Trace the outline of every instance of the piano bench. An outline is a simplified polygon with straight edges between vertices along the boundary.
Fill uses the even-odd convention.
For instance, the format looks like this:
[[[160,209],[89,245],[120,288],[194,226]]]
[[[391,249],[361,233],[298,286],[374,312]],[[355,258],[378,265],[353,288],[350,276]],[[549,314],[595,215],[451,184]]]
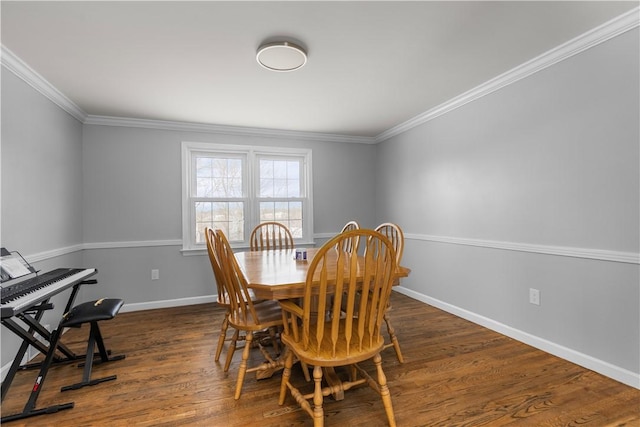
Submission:
[[[60,328],[69,327],[79,327],[83,324],[87,323],[91,324],[84,366],[83,378],[81,382],[60,388],[64,391],[81,388],[85,386],[95,385],[107,381],[114,380],[118,377],[115,375],[97,379],[91,381],[91,373],[93,365],[94,353],[94,349],[97,344],[100,357],[100,361],[95,363],[102,363],[124,359],[126,355],[121,355],[110,357],[109,352],[106,350],[104,342],[97,322],[111,319],[115,317],[124,303],[123,299],[110,299],[104,298],[99,300],[82,303],[74,307],[67,313],[63,317]]]

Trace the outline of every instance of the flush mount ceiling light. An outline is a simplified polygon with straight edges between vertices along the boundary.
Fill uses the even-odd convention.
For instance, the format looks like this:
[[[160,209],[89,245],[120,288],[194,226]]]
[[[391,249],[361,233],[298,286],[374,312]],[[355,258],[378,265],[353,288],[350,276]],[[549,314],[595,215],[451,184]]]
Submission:
[[[256,57],[258,63],[263,67],[271,71],[284,72],[293,71],[298,69],[305,65],[307,61],[307,56],[305,51],[302,47],[290,42],[274,42],[261,45],[258,49]]]

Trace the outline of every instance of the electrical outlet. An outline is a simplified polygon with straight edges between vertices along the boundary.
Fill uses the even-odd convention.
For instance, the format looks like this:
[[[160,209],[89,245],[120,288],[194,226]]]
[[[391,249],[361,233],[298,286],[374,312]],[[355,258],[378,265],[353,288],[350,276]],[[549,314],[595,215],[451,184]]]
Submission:
[[[151,280],[158,280],[159,278],[159,270],[157,269],[152,269],[151,272]]]
[[[536,305],[540,305],[540,292],[538,289],[530,288],[529,291],[529,302],[532,304]]]

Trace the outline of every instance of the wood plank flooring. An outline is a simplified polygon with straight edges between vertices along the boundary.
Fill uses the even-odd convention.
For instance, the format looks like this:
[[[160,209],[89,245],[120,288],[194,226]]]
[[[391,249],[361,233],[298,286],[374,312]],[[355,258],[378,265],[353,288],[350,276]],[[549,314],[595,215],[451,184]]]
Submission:
[[[640,426],[640,391],[476,325],[400,294],[393,293],[391,318],[399,337],[406,363],[399,364],[391,347],[383,352],[383,364],[391,393],[398,426]],[[311,420],[289,396],[283,407],[277,404],[281,373],[258,382],[253,376],[246,378],[241,399],[233,400],[237,368],[241,351],[237,351],[229,373],[225,374],[221,364],[213,361],[223,310],[212,304],[119,314],[115,319],[100,323],[108,347],[116,354],[125,353],[127,359],[94,367],[92,378],[116,374],[117,380],[61,393],[59,387],[79,382],[83,371],[74,364],[54,366],[50,371],[38,401],[38,407],[74,401],[74,409],[12,422],[8,426],[312,426]],[[384,426],[386,421],[380,398],[365,386],[345,393],[345,400],[337,402],[325,397],[325,424],[329,426]],[[37,371],[20,371],[1,409],[3,416],[22,411]],[[75,351],[84,353],[89,328],[84,326],[64,334],[64,342]],[[306,387],[300,366],[294,367],[293,378]],[[256,362],[261,359],[255,351]]]

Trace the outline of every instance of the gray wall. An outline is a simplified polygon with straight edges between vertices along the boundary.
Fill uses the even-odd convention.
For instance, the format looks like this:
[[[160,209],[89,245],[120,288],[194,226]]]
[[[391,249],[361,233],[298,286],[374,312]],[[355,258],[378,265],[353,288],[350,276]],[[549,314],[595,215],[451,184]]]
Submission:
[[[13,74],[1,67],[2,113],[1,140],[1,204],[0,245],[9,249],[19,251],[24,256],[47,253],[46,260],[33,263],[37,269],[48,270],[57,267],[83,267],[82,253],[71,249],[69,254],[56,256],[57,253],[66,253],[65,248],[81,248],[82,242],[82,125],[69,115]],[[1,327],[1,356],[2,366],[11,361],[16,353],[18,342],[12,333]],[[46,313],[43,324],[56,324],[62,313],[69,290],[53,299],[56,309]]]
[[[477,320],[487,319],[505,330],[513,329],[516,336],[533,336],[586,359],[592,357],[636,374],[640,371],[639,264],[562,256],[550,254],[571,247],[573,253],[639,253],[639,158],[639,30],[635,29],[386,141],[378,146],[376,219],[397,221],[409,235],[403,262],[414,270],[409,278],[403,281],[404,292]],[[541,306],[529,304],[529,287],[541,290]],[[539,249],[541,253],[508,250],[509,246]]]
[[[212,273],[207,256],[185,256],[180,252],[181,246],[144,247],[146,242],[181,240],[181,141],[312,148],[314,227],[315,234],[336,233],[348,219],[356,219],[365,224],[374,224],[374,170],[370,167],[375,161],[375,146],[371,145],[213,134],[93,125],[86,125],[84,129],[83,165],[84,169],[83,201],[84,241],[91,249],[85,251],[85,264],[99,268],[101,285],[86,296],[92,298],[101,295],[106,290],[125,299],[127,304],[180,299],[190,302],[194,298],[213,295]],[[160,269],[160,280],[151,282],[151,268]],[[119,242],[115,248],[104,248],[108,242]]]

